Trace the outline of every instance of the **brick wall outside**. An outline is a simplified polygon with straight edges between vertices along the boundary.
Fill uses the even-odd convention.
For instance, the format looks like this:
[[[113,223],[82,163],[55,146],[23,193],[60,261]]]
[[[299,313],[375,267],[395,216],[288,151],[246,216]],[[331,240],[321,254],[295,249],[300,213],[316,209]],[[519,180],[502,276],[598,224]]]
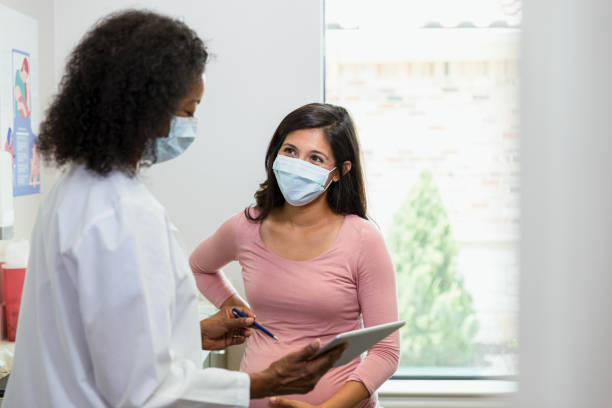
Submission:
[[[356,124],[362,147],[371,215],[385,233],[391,224],[393,215],[402,203],[422,170],[432,171],[449,215],[454,235],[459,247],[458,271],[464,276],[466,288],[472,293],[481,327],[477,342],[502,347],[516,341],[518,307],[517,286],[518,282],[519,164],[519,143],[517,34],[516,41],[501,40],[498,48],[489,36],[482,56],[478,56],[478,44],[471,44],[477,50],[462,60],[460,53],[438,59],[405,53],[394,59],[368,59],[366,50],[361,58],[343,58],[342,47],[355,47],[350,36],[329,39],[326,66],[326,102],[345,106],[351,113]],[[490,364],[502,370],[514,370],[514,360],[489,355]],[[455,35],[456,30],[449,30],[448,36]]]

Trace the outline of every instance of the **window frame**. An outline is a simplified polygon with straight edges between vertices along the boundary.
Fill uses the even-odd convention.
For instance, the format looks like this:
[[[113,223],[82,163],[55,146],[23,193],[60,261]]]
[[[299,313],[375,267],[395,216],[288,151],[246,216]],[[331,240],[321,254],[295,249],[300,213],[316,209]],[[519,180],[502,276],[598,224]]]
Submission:
[[[510,407],[519,387],[518,374],[512,375],[501,375],[495,376],[479,375],[409,375],[395,373],[379,388],[378,393],[383,406],[392,407],[434,407],[439,408],[450,407],[477,408],[483,407],[492,408]],[[325,104],[327,101],[327,39],[326,0],[321,0],[321,47],[322,99]]]

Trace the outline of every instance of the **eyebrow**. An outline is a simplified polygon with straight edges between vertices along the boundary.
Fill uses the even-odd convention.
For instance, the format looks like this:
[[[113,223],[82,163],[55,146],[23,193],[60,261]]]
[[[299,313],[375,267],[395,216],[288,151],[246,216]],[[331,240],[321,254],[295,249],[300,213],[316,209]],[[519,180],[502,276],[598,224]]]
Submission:
[[[323,156],[328,160],[329,160],[329,157],[324,153],[320,151],[316,150],[313,150],[309,153],[314,153],[319,154]],[[283,143],[283,144],[281,147],[281,148],[286,146],[289,147],[290,147],[296,150],[299,150],[296,146],[290,143]]]
[[[321,155],[325,157],[325,158],[329,160],[329,157],[324,153],[317,150],[312,150],[311,153],[316,153]]]

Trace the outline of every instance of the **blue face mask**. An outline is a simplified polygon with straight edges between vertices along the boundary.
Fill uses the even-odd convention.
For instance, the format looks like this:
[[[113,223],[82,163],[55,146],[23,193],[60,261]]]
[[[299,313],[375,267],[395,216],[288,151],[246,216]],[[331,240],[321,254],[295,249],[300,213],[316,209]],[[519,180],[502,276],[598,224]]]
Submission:
[[[302,206],[311,202],[323,193],[329,186],[333,180],[326,186],[326,183],[330,173],[335,169],[327,170],[323,168],[299,159],[282,155],[278,155],[273,164],[273,169],[278,185],[286,201],[293,206]]]
[[[197,133],[197,119],[194,117],[186,117],[174,116],[172,120],[168,137],[160,138],[156,138],[155,145],[156,159],[153,163],[160,163],[175,158],[184,152],[193,142]]]

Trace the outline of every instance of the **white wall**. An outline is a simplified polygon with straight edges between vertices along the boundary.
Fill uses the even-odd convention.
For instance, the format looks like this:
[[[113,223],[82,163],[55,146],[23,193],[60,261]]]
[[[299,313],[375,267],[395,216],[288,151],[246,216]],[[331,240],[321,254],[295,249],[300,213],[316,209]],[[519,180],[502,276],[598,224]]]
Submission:
[[[608,0],[537,0],[524,3],[524,23],[522,97],[522,252],[520,344],[520,386],[518,406],[543,408],[612,407],[612,158],[612,79],[612,50],[610,46],[612,5]]]
[[[54,65],[54,45],[53,0],[0,0],[1,4],[30,17],[38,21],[39,95],[40,99],[39,104],[42,115],[47,104],[55,90]],[[41,200],[49,190],[55,178],[53,170],[48,169],[43,166],[41,170],[41,194],[22,196],[14,198],[15,217],[14,240],[29,239],[30,235]],[[0,247],[8,242],[0,241]]]
[[[522,101],[523,128],[522,147],[523,168],[521,314],[521,382],[518,407],[605,407],[612,401],[612,355],[610,348],[612,333],[612,295],[612,207],[610,111],[612,104],[612,54],[608,16],[612,15],[612,5],[606,0],[543,0],[524,3],[524,23]],[[188,251],[225,219],[250,202],[253,191],[263,175],[262,164],[266,144],[277,122],[291,109],[303,103],[321,99],[320,39],[321,25],[320,2],[312,0],[218,1],[154,0],[145,5],[174,15],[183,16],[207,41],[211,51],[218,56],[208,66],[208,88],[201,110],[200,139],[183,157],[150,170],[146,180],[183,231]],[[40,20],[41,66],[54,67],[50,57],[55,46],[56,75],[60,74],[65,56],[91,23],[105,13],[135,4],[120,0],[101,2],[55,0],[55,19]],[[0,0],[4,4],[37,18],[46,15],[52,1],[30,0]],[[41,94],[48,97],[52,81],[41,76]]]
[[[321,0],[272,0],[258,1],[238,0],[220,1],[158,0],[143,2],[116,0],[91,2],[78,0],[55,0],[55,18],[56,78],[61,74],[69,51],[96,20],[108,13],[129,7],[142,7],[179,17],[195,29],[204,40],[213,55],[206,69],[207,87],[199,112],[200,119],[199,138],[185,154],[170,162],[157,165],[143,174],[147,184],[168,210],[173,221],[183,233],[186,248],[189,252],[204,238],[213,232],[226,219],[253,202],[253,194],[264,176],[263,162],[267,144],[280,120],[293,109],[303,104],[322,100],[321,38],[322,30]],[[241,285],[236,265],[229,269],[233,281]]]

